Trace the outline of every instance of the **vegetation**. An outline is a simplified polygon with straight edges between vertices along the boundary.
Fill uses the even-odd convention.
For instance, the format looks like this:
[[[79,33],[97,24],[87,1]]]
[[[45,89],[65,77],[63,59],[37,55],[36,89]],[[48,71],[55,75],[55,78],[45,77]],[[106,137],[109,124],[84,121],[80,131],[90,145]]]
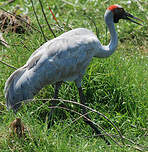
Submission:
[[[49,8],[50,7],[54,13],[59,24],[64,27],[65,32],[71,29],[69,28],[85,27],[95,32],[102,43],[106,45],[109,41],[109,36],[103,18],[105,10],[110,5],[119,3],[130,13],[144,20],[143,26],[139,26],[135,24],[124,21],[120,21],[116,26],[118,32],[119,40],[118,50],[110,57],[105,59],[93,59],[83,79],[83,85],[84,91],[87,101],[87,106],[92,108],[106,115],[120,130],[125,139],[125,145],[122,144],[118,136],[115,139],[120,142],[121,147],[115,143],[108,137],[105,137],[111,142],[111,146],[107,146],[103,140],[95,137],[90,127],[85,124],[78,114],[59,108],[55,110],[53,119],[54,123],[51,128],[47,131],[48,114],[50,110],[48,107],[52,104],[48,101],[36,100],[39,99],[52,99],[54,91],[52,86],[47,86],[41,90],[39,94],[35,97],[35,101],[25,104],[16,115],[11,111],[8,112],[5,106],[5,99],[3,91],[6,80],[14,70],[14,69],[0,63],[0,147],[0,151],[23,151],[74,152],[83,152],[126,151],[134,152],[137,150],[144,151],[148,150],[148,76],[148,7],[147,9],[148,1],[140,0],[135,1],[117,0],[104,1],[98,0],[57,0],[47,1],[42,1],[48,21],[57,37],[64,32],[57,27]],[[32,29],[32,31],[28,30],[25,34],[18,34],[10,32],[5,32],[3,36],[6,41],[11,44],[9,48],[0,45],[0,59],[5,62],[18,68],[25,64],[30,55],[45,41],[41,33],[36,30]],[[9,4],[2,7],[11,12],[18,6],[21,8],[16,13],[21,14],[27,13],[33,26],[39,28],[38,24],[34,15],[31,2],[26,0],[17,0]],[[59,95],[60,99],[79,101],[78,92],[73,82],[69,82],[62,85]],[[21,139],[14,136],[10,136],[9,125],[16,117],[20,117],[26,128],[26,137]],[[113,135],[117,135],[115,129],[104,119],[92,111],[91,116],[92,120],[105,129],[105,131]],[[43,16],[39,2],[36,0],[34,5],[44,32],[48,39],[52,39],[53,36],[47,25]],[[70,109],[81,113],[80,106],[70,103],[63,103]],[[5,1],[4,0],[0,4],[0,8]],[[97,32],[93,22],[95,22],[97,28]]]

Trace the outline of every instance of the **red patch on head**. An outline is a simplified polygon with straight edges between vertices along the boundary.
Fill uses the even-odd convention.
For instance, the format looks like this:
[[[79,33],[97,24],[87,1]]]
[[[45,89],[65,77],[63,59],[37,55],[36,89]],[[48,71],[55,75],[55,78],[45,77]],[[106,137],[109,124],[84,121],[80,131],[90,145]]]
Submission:
[[[107,8],[107,9],[111,11],[113,11],[117,8],[121,8],[120,7],[119,5],[112,5]]]

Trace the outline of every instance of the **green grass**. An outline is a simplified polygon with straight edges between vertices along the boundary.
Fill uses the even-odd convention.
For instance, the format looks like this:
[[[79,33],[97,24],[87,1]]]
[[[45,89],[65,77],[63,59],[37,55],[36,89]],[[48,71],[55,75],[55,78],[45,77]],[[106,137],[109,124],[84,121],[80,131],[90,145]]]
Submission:
[[[49,5],[55,15],[58,21],[62,26],[64,24],[69,25],[73,28],[84,27],[96,32],[93,24],[84,13],[85,9],[86,14],[94,20],[98,28],[97,34],[100,40],[103,44],[107,44],[109,41],[109,34],[106,30],[103,18],[106,8],[112,4],[120,4],[129,12],[135,16],[140,18],[145,21],[143,26],[139,26],[135,24],[124,21],[119,21],[121,22],[115,26],[118,32],[119,40],[118,48],[114,54],[110,57],[105,59],[100,59],[94,58],[88,68],[83,80],[83,87],[88,106],[102,113],[115,123],[122,133],[124,137],[133,141],[137,144],[140,144],[144,147],[142,151],[147,151],[146,147],[148,144],[148,79],[148,23],[148,10],[147,8],[148,2],[143,0],[137,2],[133,1],[129,5],[126,0],[122,1],[116,0],[105,1],[97,0],[73,0],[65,1],[72,3],[72,5],[64,2],[61,0],[43,1],[44,7],[49,23],[55,24],[55,23],[49,10]],[[50,110],[48,107],[49,104],[42,101],[35,101],[22,106],[21,110],[15,115],[12,111],[8,112],[5,106],[5,99],[3,91],[6,80],[14,70],[0,63],[0,146],[0,150],[5,152],[10,151],[20,151],[77,152],[98,152],[102,151],[111,152],[118,151],[127,152],[125,151],[136,152],[135,145],[127,140],[124,141],[131,147],[126,146],[120,147],[108,138],[111,142],[111,146],[107,146],[100,138],[95,138],[91,129],[80,119],[73,123],[73,120],[77,119],[79,116],[75,113],[60,109],[56,109],[54,116],[54,125],[47,131],[47,115]],[[35,31],[20,35],[13,33],[5,33],[4,37],[9,44],[18,44],[21,46],[6,48],[0,45],[0,59],[18,68],[24,64],[32,53],[42,44],[44,43],[44,39],[39,32]],[[16,116],[21,117],[27,129],[25,139],[19,139],[16,137],[10,137],[9,126]],[[73,82],[62,84],[59,94],[61,99],[79,101],[79,98],[77,90]],[[34,26],[38,27],[36,20],[33,13],[30,1],[22,0],[17,0],[10,5],[3,7],[11,12],[17,4],[22,8],[22,13],[28,10],[28,14]],[[104,128],[106,132],[113,134],[117,134],[113,127],[105,120],[95,113],[91,113],[91,119]],[[35,7],[39,15],[39,19],[42,24],[45,35],[50,39],[54,38],[49,30],[42,15],[39,3],[37,0]],[[37,99],[44,98],[49,99],[53,97],[54,90],[53,90],[52,86],[45,86],[35,98]],[[71,109],[80,112],[80,107],[73,104],[65,104]],[[64,32],[53,26],[52,27],[56,35],[57,36]],[[26,45],[28,49],[22,46]],[[41,105],[43,107],[38,109]]]

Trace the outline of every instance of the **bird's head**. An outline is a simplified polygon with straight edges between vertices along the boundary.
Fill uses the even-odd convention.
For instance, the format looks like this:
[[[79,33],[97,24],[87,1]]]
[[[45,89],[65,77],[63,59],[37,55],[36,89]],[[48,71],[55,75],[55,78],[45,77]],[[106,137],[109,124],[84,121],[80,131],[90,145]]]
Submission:
[[[141,24],[135,21],[136,20],[142,21],[142,20],[136,17],[135,17],[132,15],[128,13],[119,5],[112,5],[108,7],[107,10],[107,11],[112,12],[113,16],[113,19],[114,23],[118,23],[120,19],[123,19],[128,20],[135,23],[139,25],[141,25]],[[134,18],[135,20],[133,20]]]

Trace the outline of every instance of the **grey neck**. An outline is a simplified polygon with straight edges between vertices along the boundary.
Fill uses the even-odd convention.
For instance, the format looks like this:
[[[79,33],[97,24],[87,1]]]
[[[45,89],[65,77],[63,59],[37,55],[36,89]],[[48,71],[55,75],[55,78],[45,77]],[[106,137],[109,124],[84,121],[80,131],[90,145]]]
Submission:
[[[104,58],[102,57],[108,57],[113,54],[116,48],[117,48],[118,42],[118,38],[115,28],[113,20],[113,14],[110,10],[106,10],[104,17],[105,22],[109,30],[111,37],[110,43],[106,46],[102,45],[100,45],[100,47],[95,56],[98,57]]]

